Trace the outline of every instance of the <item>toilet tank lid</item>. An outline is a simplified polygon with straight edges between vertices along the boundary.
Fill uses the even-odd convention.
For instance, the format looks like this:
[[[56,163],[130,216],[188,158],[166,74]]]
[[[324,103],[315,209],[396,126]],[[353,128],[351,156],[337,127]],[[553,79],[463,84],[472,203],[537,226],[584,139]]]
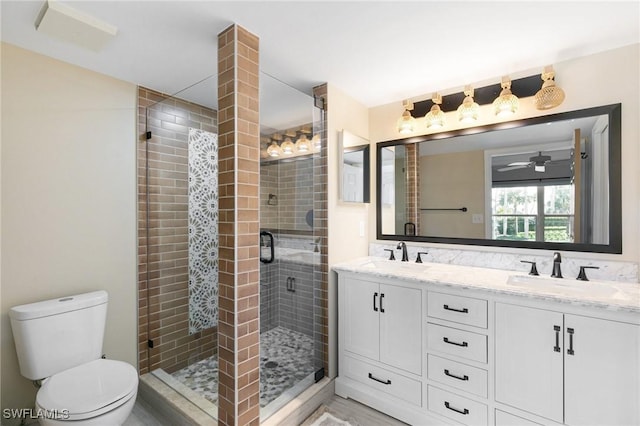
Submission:
[[[94,306],[107,303],[108,299],[107,291],[101,290],[82,294],[69,296],[16,306],[10,309],[9,313],[10,319],[21,321],[45,317],[55,315],[66,312],[83,309]]]

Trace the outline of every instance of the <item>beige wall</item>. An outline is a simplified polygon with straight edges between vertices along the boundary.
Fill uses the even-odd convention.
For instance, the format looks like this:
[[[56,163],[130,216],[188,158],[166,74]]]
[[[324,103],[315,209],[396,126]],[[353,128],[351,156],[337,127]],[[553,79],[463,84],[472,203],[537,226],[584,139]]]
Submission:
[[[485,176],[484,151],[475,151],[451,153],[421,156],[419,160],[419,182],[421,208],[456,208],[467,207],[468,213],[445,211],[420,211],[419,235],[442,237],[467,238],[485,238],[485,223],[472,223],[472,214],[480,214],[484,216],[485,210]]]
[[[371,210],[375,211],[375,204],[355,203],[347,203],[339,201],[338,185],[339,141],[339,131],[344,130],[365,139],[369,139],[368,109],[335,86],[329,84],[327,96],[328,101],[327,116],[327,138],[328,156],[327,160],[328,186],[328,199],[327,203],[329,223],[328,228],[328,263],[329,269],[335,263],[367,255],[369,242],[367,230]],[[329,326],[329,334],[330,338],[329,347],[329,376],[333,377],[337,374],[336,363],[337,346],[337,284],[335,274],[329,274],[328,292]],[[364,235],[360,235],[360,226],[365,228]]]
[[[107,357],[137,364],[136,289],[136,86],[70,65],[2,43],[2,113],[1,286],[1,359],[2,408],[33,407],[35,389],[29,381],[20,376],[7,312],[11,306],[101,289],[109,293],[109,307],[104,348]]]
[[[581,257],[640,262],[640,256],[640,157],[640,122],[638,118],[640,114],[640,43],[621,48],[564,62],[553,64],[556,74],[556,81],[566,94],[566,98],[563,104],[549,111],[539,111],[534,108],[532,98],[520,99],[520,110],[515,119],[544,115],[615,103],[622,103],[622,169],[623,251],[622,255],[580,253]],[[373,145],[377,142],[400,138],[395,125],[402,112],[401,99],[394,103],[371,108],[369,119],[370,126],[369,135]],[[483,125],[501,121],[495,118],[488,105],[481,107],[481,118],[477,124]],[[448,112],[447,117],[447,126],[441,130],[446,131],[464,127],[459,125],[454,112]],[[511,74],[512,79],[540,73],[545,64],[541,64],[540,69],[528,70]],[[424,119],[418,119],[418,129],[414,135],[427,134]],[[507,251],[527,252],[527,250],[492,248],[482,248],[474,245],[475,250]],[[475,82],[467,82],[479,87],[499,81],[499,75],[493,81]],[[369,226],[370,241],[376,240],[375,226]],[[415,95],[414,101],[430,99],[430,94]],[[451,90],[443,89],[441,94],[445,95],[462,90],[462,86]],[[371,208],[369,221],[373,224],[375,217],[375,209]],[[375,188],[375,176],[371,186]],[[454,248],[460,248],[465,246],[450,246]],[[374,199],[371,206],[375,206]]]

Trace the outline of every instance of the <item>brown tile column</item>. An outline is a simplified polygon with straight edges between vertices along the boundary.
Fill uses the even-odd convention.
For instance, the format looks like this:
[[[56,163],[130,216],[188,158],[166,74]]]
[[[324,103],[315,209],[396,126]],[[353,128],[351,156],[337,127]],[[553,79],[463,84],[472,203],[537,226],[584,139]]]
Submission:
[[[406,192],[407,196],[406,201],[406,218],[407,222],[413,222],[415,226],[416,235],[419,235],[420,221],[419,201],[420,203],[418,186],[419,178],[419,154],[417,148],[418,144],[410,144],[405,145],[407,152],[405,165],[407,172],[407,188]]]
[[[235,24],[218,35],[219,171],[219,349],[219,392],[218,425],[259,425],[259,152],[260,148],[259,131],[259,38]]]

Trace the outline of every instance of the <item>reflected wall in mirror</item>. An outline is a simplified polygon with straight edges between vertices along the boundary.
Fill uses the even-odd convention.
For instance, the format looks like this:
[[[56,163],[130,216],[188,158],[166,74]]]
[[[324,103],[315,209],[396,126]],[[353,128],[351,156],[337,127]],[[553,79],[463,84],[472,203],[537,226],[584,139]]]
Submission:
[[[377,205],[377,239],[401,239],[427,242],[617,253],[621,253],[621,194],[620,151],[621,141],[620,104],[616,104],[453,132],[379,143],[377,161],[378,190]]]
[[[369,141],[353,134],[345,130],[341,130],[339,137],[339,199],[344,202],[369,203],[370,199],[370,152]]]

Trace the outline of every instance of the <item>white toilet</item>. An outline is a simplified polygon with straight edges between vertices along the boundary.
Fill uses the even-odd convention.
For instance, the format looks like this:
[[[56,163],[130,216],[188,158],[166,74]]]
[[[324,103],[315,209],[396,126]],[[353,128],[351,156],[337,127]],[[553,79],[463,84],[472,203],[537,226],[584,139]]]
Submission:
[[[36,397],[36,409],[41,425],[121,425],[129,415],[135,403],[138,385],[138,375],[136,369],[129,364],[121,361],[102,359],[102,348],[106,319],[108,296],[104,290],[12,307],[9,314],[22,376],[32,380],[44,379]]]

